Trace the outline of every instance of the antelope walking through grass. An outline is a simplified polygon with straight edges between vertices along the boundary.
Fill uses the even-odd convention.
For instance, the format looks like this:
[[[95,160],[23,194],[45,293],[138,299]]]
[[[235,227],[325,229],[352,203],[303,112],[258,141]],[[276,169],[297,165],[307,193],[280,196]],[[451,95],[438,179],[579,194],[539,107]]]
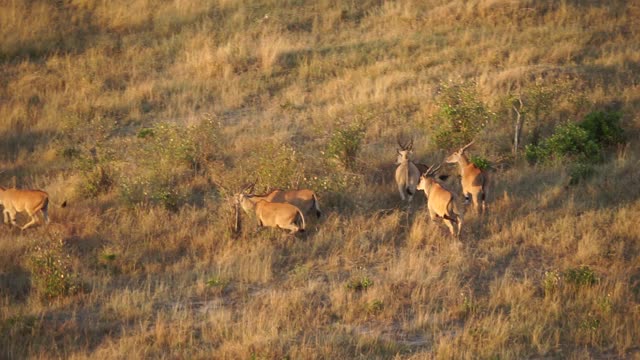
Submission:
[[[471,196],[476,211],[480,212],[480,202],[483,213],[486,208],[486,201],[488,177],[486,173],[480,169],[474,164],[470,162],[464,153],[466,149],[472,145],[475,142],[473,141],[451,154],[445,161],[452,164],[458,163],[460,167],[462,191],[465,198],[465,204],[468,204]]]
[[[395,172],[395,179],[400,196],[403,201],[406,200],[410,203],[416,191],[416,187],[420,179],[420,172],[409,156],[413,153],[413,139],[409,143],[403,144],[398,140],[399,149],[397,149],[397,162],[398,166]]]
[[[435,173],[439,170],[440,165],[434,168],[435,165],[430,167],[426,172],[421,175],[420,180],[417,186],[417,190],[423,190],[427,200],[427,206],[430,218],[434,220],[438,217],[442,217],[446,225],[453,236],[459,237],[461,231],[463,220],[463,214],[458,207],[456,196],[435,180]]]
[[[317,218],[321,217],[322,213],[320,209],[318,199],[316,193],[312,190],[307,189],[291,190],[285,190],[275,189],[266,194],[261,195],[251,194],[251,197],[256,201],[262,199],[268,202],[277,203],[287,203],[295,206],[305,214],[310,214],[314,212]],[[244,189],[253,192],[255,182]]]
[[[292,204],[286,203],[270,202],[261,197],[257,197],[253,195],[244,193],[245,189],[236,195],[236,204],[240,205],[246,214],[254,212],[258,220],[259,226],[276,227],[289,230],[291,234],[305,231],[305,220],[304,215],[300,209]]]
[[[19,227],[24,230],[31,226],[35,225],[38,221],[38,213],[42,213],[45,223],[49,223],[48,211],[49,197],[46,192],[39,190],[24,190],[12,188],[8,189],[0,186],[0,203],[3,207],[4,224],[10,221],[13,226]],[[16,222],[16,214],[19,212],[25,212],[30,216],[31,220],[22,227],[18,226]],[[67,205],[65,200],[60,206],[61,208]]]

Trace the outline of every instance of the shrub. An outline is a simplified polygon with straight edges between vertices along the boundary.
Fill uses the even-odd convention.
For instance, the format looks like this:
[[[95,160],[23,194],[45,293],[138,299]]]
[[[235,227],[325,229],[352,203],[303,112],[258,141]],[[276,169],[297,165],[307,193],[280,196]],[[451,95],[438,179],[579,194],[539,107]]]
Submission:
[[[154,173],[144,175],[123,177],[120,181],[120,195],[124,202],[130,205],[143,204],[151,203],[152,204],[159,204],[171,211],[177,211],[186,199],[185,190],[178,186],[178,179],[170,174]]]
[[[475,136],[479,132],[485,127],[492,118],[492,114],[487,108],[485,104],[480,100],[475,88],[475,83],[471,82],[470,83],[456,84],[454,85],[444,84],[442,94],[439,101],[439,106],[440,110],[436,116],[435,123],[440,124],[435,132],[435,141],[437,146],[441,148],[450,148],[459,147],[470,142]]]
[[[543,284],[545,295],[549,295],[555,292],[558,288],[560,281],[560,275],[557,271],[553,270],[551,271],[546,271],[544,275]]]
[[[557,126],[552,135],[537,145],[526,145],[526,158],[531,162],[546,162],[552,159],[558,159],[567,158],[576,160],[582,163],[572,170],[572,178],[579,179],[591,173],[588,163],[596,162],[601,160],[602,149],[607,146],[616,144],[624,140],[623,130],[619,124],[622,115],[618,112],[606,112],[599,111],[588,114],[581,123],[567,123]]]
[[[78,276],[72,271],[72,262],[68,250],[61,239],[48,239],[33,247],[30,251],[28,267],[32,275],[32,285],[37,294],[42,298],[49,300],[60,297],[74,294],[80,290]]]
[[[592,164],[585,161],[578,161],[578,162],[571,164],[569,168],[569,173],[570,177],[569,184],[571,185],[575,185],[588,178],[592,176],[596,172]]]
[[[614,145],[623,141],[624,139],[624,130],[620,127],[621,113],[619,112],[613,112],[595,111],[586,115],[584,120],[580,124],[581,127],[586,130],[592,140],[603,146]]]
[[[361,121],[357,121],[350,124],[342,124],[333,132],[328,145],[327,154],[341,162],[344,167],[351,170],[355,169],[357,155],[360,151],[365,132],[365,126]]]
[[[578,268],[570,268],[564,272],[564,278],[567,283],[572,284],[578,287],[583,286],[591,286],[595,284],[598,280],[594,271],[587,266],[583,266]]]
[[[485,158],[481,156],[476,155],[472,155],[469,160],[472,163],[481,170],[487,170],[491,167],[491,163]]]
[[[105,165],[99,165],[90,170],[82,173],[83,180],[80,184],[80,189],[81,194],[91,197],[96,197],[102,193],[107,193],[112,187],[114,183],[114,174],[110,167]]]
[[[583,161],[593,161],[598,159],[601,148],[590,136],[588,132],[577,124],[573,123],[566,123],[556,127],[554,133],[538,145],[528,145],[525,149],[527,159],[532,162],[546,162],[552,159],[561,159],[566,158]]]
[[[303,177],[303,164],[301,160],[300,155],[293,147],[285,144],[278,144],[270,143],[261,145],[261,149],[256,156],[252,158],[249,169],[252,169],[252,176],[256,176],[259,183],[270,189],[282,188],[284,189],[297,187]]]

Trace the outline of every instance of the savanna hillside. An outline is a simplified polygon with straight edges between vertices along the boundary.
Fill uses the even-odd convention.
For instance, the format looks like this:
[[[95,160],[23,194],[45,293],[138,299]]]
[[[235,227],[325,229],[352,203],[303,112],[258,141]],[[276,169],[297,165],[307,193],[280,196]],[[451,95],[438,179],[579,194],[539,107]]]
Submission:
[[[431,0],[421,1],[311,1],[1,0],[0,5],[0,186],[45,189],[56,204],[68,200],[68,208],[50,207],[51,224],[22,231],[5,225],[0,231],[0,358],[246,358],[264,359],[429,358],[640,358],[640,148],[636,140],[640,132],[640,4],[636,1]],[[452,239],[441,222],[428,220],[422,192],[409,207],[401,203],[392,180],[397,139],[414,139],[416,162],[439,163],[453,149],[475,139],[469,151],[492,177],[488,214],[481,216],[467,208],[461,239]],[[308,187],[318,191],[323,218],[310,218],[307,233],[292,237],[272,229],[256,231],[254,218],[244,215],[240,233],[234,233],[231,195],[244,183],[258,179],[256,190]],[[444,166],[448,188],[460,192],[457,166]],[[516,156],[513,141],[518,112],[523,123],[520,150]]]

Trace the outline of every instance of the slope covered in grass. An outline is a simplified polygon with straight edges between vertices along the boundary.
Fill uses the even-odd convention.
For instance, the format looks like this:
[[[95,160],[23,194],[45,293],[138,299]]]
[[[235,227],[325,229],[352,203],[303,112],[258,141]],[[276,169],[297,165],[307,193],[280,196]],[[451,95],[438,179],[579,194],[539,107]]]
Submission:
[[[4,226],[0,231],[0,357],[9,358],[570,358],[637,357],[640,353],[640,237],[636,222],[640,214],[640,149],[636,141],[640,124],[640,6],[634,1],[451,1],[153,1],[31,1],[0,2],[0,186],[45,189],[56,204],[68,199],[69,208],[51,207],[52,224],[23,231]],[[453,149],[475,138],[470,154],[492,164],[488,214],[481,216],[467,207],[462,237],[453,240],[439,221],[429,221],[421,192],[410,208],[401,203],[392,179],[398,139],[414,139],[416,161],[429,164],[442,161]],[[232,193],[257,178],[257,189],[312,187],[319,195],[324,218],[309,217],[306,234],[290,237],[277,230],[255,230],[255,219],[244,215],[240,234],[233,234]],[[586,159],[570,148],[533,165],[524,159],[525,146],[550,146],[548,138],[582,141],[578,129],[564,137],[555,135],[599,111],[618,118],[625,134],[613,143],[605,143]],[[512,151],[517,113],[524,120],[518,157]],[[460,192],[456,166],[446,167],[448,188]]]

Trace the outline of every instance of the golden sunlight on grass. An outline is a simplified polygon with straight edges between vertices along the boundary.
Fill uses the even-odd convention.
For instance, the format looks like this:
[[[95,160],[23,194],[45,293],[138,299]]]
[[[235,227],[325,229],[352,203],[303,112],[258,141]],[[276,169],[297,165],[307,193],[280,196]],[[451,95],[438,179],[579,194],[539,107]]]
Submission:
[[[640,119],[638,3],[631,1],[566,1],[545,3],[527,0],[417,1],[322,1],[132,0],[0,1],[0,186],[47,190],[51,223],[22,231],[6,223],[0,229],[0,359],[54,358],[325,359],[409,359],[638,358],[640,354],[640,185],[638,176]],[[451,238],[442,218],[431,220],[421,190],[409,205],[400,201],[394,180],[397,141],[414,140],[413,160],[422,164],[439,164],[455,149],[475,139],[468,158],[489,174],[488,211],[480,215],[466,205],[461,237]],[[306,232],[292,236],[278,228],[260,228],[255,214],[240,212],[237,230],[233,195],[255,180],[257,194],[279,188],[310,188],[316,192],[323,217],[306,214]],[[441,184],[461,197],[459,166],[442,164],[439,175],[450,175]],[[523,124],[516,156],[514,142],[517,121]],[[17,213],[19,226],[30,220],[26,213]]]

